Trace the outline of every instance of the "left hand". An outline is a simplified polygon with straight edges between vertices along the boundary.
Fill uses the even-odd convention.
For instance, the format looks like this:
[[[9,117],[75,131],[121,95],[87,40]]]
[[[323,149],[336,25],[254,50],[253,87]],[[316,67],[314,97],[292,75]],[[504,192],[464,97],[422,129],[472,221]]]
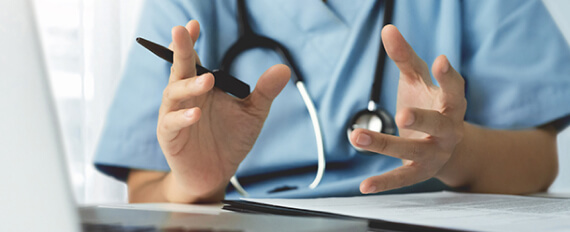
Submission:
[[[432,72],[440,87],[432,83],[427,63],[419,58],[394,25],[388,25],[382,29],[382,39],[388,55],[400,69],[400,75],[397,98],[397,113],[395,118],[401,137],[378,133],[362,129],[356,129],[350,136],[351,142],[363,149],[374,152],[402,159],[404,165],[381,175],[366,178],[360,185],[360,192],[365,193],[374,193],[407,186],[421,182],[445,172],[445,164],[453,157],[456,146],[462,141],[464,130],[464,117],[467,106],[464,89],[464,80],[460,74],[452,68],[446,57],[442,55],[435,60],[432,66]]]

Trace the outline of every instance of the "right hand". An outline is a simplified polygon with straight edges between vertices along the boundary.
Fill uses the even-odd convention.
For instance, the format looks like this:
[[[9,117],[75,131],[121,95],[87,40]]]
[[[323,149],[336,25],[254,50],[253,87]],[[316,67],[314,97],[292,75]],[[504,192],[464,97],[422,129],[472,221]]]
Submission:
[[[209,199],[224,192],[230,178],[235,174],[239,165],[252,148],[259,134],[268,114],[273,100],[278,95],[288,82],[290,75],[290,69],[284,65],[276,65],[268,69],[259,79],[253,92],[246,99],[238,99],[218,89],[214,89],[214,76],[210,73],[196,76],[195,64],[199,61],[193,46],[199,35],[199,22],[192,20],[185,27],[179,26],[172,28],[174,59],[168,85],[164,90],[162,102],[159,112],[157,131],[158,140],[167,161],[171,169],[170,176],[171,181],[166,194],[167,199],[172,202],[191,202],[197,199]]]

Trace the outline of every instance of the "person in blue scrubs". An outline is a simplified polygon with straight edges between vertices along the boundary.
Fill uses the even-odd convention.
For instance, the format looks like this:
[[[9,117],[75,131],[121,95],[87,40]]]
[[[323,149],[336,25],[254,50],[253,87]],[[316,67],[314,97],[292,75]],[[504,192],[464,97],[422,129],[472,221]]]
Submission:
[[[382,28],[383,1],[303,0],[247,0],[248,19],[255,32],[273,39],[287,47],[306,79],[305,84],[315,103],[323,132],[327,166],[321,183],[314,189],[307,187],[316,175],[317,147],[309,115],[299,94],[290,80],[290,70],[273,50],[255,49],[240,55],[232,67],[232,75],[255,87],[248,99],[238,99],[213,87],[214,77],[210,74],[196,76],[195,62],[211,69],[219,67],[223,55],[238,38],[235,1],[149,1],[145,3],[136,35],[170,46],[174,53],[174,65],[169,65],[138,45],[133,47],[104,128],[94,162],[99,170],[129,184],[129,201],[209,202],[241,196],[228,182],[234,174],[250,197],[303,197],[348,196],[385,192],[389,190],[424,191],[452,188],[464,191],[521,194],[546,190],[557,175],[556,135],[567,123],[570,112],[570,49],[541,1],[396,1],[392,24]],[[394,136],[358,129],[347,138],[346,127],[352,116],[367,106],[380,44],[380,33],[389,58],[385,67],[379,105],[394,116],[399,133]],[[351,143],[367,152],[358,152]]]

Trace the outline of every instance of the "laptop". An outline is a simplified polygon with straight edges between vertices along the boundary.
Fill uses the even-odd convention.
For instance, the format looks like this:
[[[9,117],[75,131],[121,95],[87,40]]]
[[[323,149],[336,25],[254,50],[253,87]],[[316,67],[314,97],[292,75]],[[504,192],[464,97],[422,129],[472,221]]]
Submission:
[[[31,0],[14,1],[0,0],[0,105],[2,109],[0,119],[0,231],[52,231],[65,232],[88,231],[326,231],[366,231],[368,222],[357,220],[341,220],[312,217],[292,217],[228,212],[222,211],[215,213],[186,212],[163,210],[146,210],[131,204],[124,207],[78,207],[74,200],[66,167],[65,156],[55,108],[40,44]]]

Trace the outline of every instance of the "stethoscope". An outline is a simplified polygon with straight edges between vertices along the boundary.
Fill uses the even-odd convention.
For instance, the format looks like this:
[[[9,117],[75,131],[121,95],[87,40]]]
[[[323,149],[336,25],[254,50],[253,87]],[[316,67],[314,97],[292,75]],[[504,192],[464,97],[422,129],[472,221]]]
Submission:
[[[312,123],[316,139],[318,158],[318,164],[317,173],[314,180],[309,186],[310,190],[316,188],[322,180],[326,165],[322,132],[320,126],[315,107],[311,98],[304,85],[304,78],[296,65],[287,49],[282,45],[274,40],[267,37],[256,34],[252,29],[247,19],[247,14],[245,0],[237,0],[237,16],[239,32],[238,40],[230,47],[223,57],[220,69],[227,72],[230,68],[235,58],[240,54],[248,50],[255,48],[263,48],[272,49],[280,55],[285,64],[289,66],[292,71],[293,81],[300,93],[309,113]],[[380,47],[376,66],[375,75],[367,108],[364,109],[355,114],[349,122],[346,130],[349,141],[351,132],[357,128],[364,128],[372,131],[395,135],[396,129],[393,118],[386,110],[379,108],[380,96],[384,66],[386,58],[386,52],[382,42],[380,42]],[[383,26],[390,24],[393,12],[394,0],[385,0],[385,9],[383,21]],[[243,196],[247,196],[248,194],[234,175],[230,180],[235,189]],[[363,150],[353,145],[356,150],[363,152]]]

